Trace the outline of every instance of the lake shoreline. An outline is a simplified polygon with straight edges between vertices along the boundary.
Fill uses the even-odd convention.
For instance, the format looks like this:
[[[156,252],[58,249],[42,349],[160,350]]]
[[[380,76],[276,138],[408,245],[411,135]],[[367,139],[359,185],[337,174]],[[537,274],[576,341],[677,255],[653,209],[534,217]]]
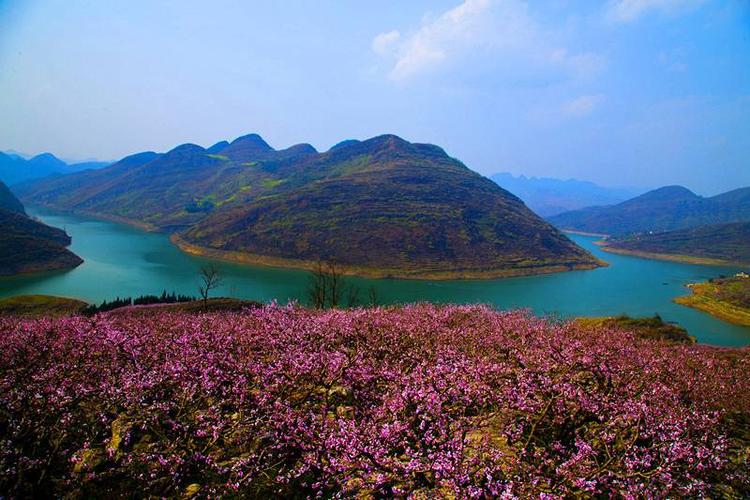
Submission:
[[[596,242],[603,251],[616,254],[651,259],[668,261],[689,264],[716,266],[745,266],[749,263],[736,262],[718,259],[676,254],[666,254],[625,249],[609,245],[604,242]]]
[[[750,344],[750,328],[733,324],[673,302],[674,298],[685,293],[684,284],[702,281],[721,274],[734,274],[738,269],[690,265],[651,259],[631,258],[603,252],[592,237],[569,235],[571,239],[599,259],[607,260],[611,265],[584,272],[564,272],[494,280],[372,280],[361,277],[347,277],[347,281],[363,293],[374,288],[380,304],[407,304],[423,301],[435,303],[484,303],[500,309],[526,309],[540,316],[550,315],[563,318],[587,316],[614,316],[649,317],[657,313],[666,321],[682,325],[702,343],[727,346],[745,346]],[[86,262],[74,270],[0,279],[0,297],[35,294],[78,297],[89,303],[98,303],[119,296],[159,295],[165,289],[187,295],[196,293],[200,268],[210,262],[185,252],[171,242],[167,233],[144,231],[132,225],[84,215],[78,216],[62,211],[40,206],[29,213],[46,223],[66,228],[73,239],[73,248]],[[309,285],[309,273],[303,270],[227,263],[220,264],[225,280],[217,291],[217,295],[269,302],[305,302]]]
[[[717,286],[713,283],[692,283],[687,285],[692,294],[686,296],[676,297],[673,301],[678,304],[704,312],[712,316],[739,326],[750,326],[750,311],[732,304],[725,301],[719,300],[711,296],[711,288]]]
[[[337,266],[343,275],[375,279],[386,279],[436,281],[467,280],[487,280],[516,277],[530,276],[580,270],[589,270],[609,266],[606,262],[596,259],[598,264],[555,265],[532,268],[502,269],[483,271],[421,271],[408,272],[396,269],[379,269],[356,266]],[[236,251],[231,251],[207,248],[184,240],[176,233],[172,233],[169,240],[182,251],[190,255],[240,264],[257,265],[282,269],[314,270],[318,263],[311,261],[266,256]]]
[[[559,229],[564,233],[573,234],[577,235],[595,237],[606,238],[610,236],[608,235],[609,234],[588,232],[575,230],[565,229]]]
[[[256,265],[280,269],[313,270],[317,263],[311,261],[265,256],[235,251],[230,251],[207,248],[188,242],[181,238],[177,232],[169,232],[154,225],[122,217],[105,214],[99,212],[80,210],[65,210],[52,205],[37,202],[28,205],[68,214],[89,217],[105,221],[124,224],[147,232],[167,234],[171,242],[184,253],[195,256],[239,264]],[[488,280],[541,275],[584,270],[590,270],[610,266],[607,262],[595,257],[596,262],[591,264],[555,265],[524,268],[490,270],[486,271],[441,271],[411,272],[395,269],[386,270],[357,266],[339,266],[343,275],[374,279],[388,279],[434,281],[469,280]]]

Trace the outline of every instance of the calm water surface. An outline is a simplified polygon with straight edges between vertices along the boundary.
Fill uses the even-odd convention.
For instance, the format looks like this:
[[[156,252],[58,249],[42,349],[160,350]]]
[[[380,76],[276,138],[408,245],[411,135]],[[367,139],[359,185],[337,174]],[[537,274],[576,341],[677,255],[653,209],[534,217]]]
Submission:
[[[372,285],[376,287],[380,302],[397,303],[425,300],[437,302],[484,302],[503,308],[528,308],[539,314],[562,316],[598,316],[624,313],[636,316],[659,314],[666,320],[679,323],[701,342],[735,346],[750,344],[750,328],[736,326],[671,302],[674,297],[687,294],[684,284],[736,272],[738,268],[693,265],[603,253],[594,243],[596,238],[572,235],[572,239],[610,264],[607,268],[528,277],[486,281],[433,281],[352,279],[364,293]],[[142,294],[160,294],[163,289],[197,296],[198,270],[208,260],[186,255],[172,245],[166,235],[144,232],[129,226],[29,207],[28,211],[50,225],[67,229],[73,240],[71,250],[83,258],[85,263],[71,271],[48,274],[0,279],[0,296],[35,293],[75,297],[91,302],[98,302],[118,296],[134,296]],[[309,274],[301,271],[219,263],[225,280],[216,294],[268,301],[304,300]]]

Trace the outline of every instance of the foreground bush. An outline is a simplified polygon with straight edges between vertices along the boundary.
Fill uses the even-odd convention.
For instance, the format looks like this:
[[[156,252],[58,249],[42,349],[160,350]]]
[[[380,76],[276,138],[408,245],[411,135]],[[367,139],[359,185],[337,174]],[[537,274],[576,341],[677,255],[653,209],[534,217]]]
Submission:
[[[747,442],[742,440],[750,404],[750,351],[652,342],[612,328],[550,323],[520,312],[502,313],[484,307],[419,305],[401,308],[321,311],[272,306],[236,313],[185,314],[153,311],[50,320],[0,319],[0,495],[23,497],[32,495],[115,496],[137,491],[142,495],[333,496],[337,495],[422,496],[634,495],[748,494]]]

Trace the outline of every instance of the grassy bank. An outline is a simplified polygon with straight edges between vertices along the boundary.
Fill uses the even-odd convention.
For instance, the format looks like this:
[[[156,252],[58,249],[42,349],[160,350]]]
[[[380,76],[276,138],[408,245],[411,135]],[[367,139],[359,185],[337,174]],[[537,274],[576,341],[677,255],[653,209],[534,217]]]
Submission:
[[[689,335],[685,329],[677,325],[665,322],[657,315],[652,317],[638,318],[633,318],[626,315],[621,315],[614,317],[589,317],[577,318],[575,321],[583,326],[591,328],[599,328],[604,327],[619,330],[631,332],[644,339],[669,341],[684,344],[691,344],[695,343],[695,338]]]
[[[7,298],[0,299],[0,316],[14,316],[35,317],[48,316],[52,317],[69,316],[77,313],[88,304],[87,303],[77,299],[44,295],[21,295]]]
[[[750,278],[728,278],[710,281],[706,283],[697,283],[688,285],[692,293],[691,295],[677,298],[673,302],[703,311],[723,320],[739,325],[750,326]]]
[[[719,259],[686,255],[649,252],[625,249],[608,245],[604,242],[598,243],[603,251],[616,254],[652,259],[670,261],[688,264],[725,266],[738,265],[742,265],[742,263]]]
[[[12,297],[0,299],[0,316],[10,316],[39,318],[46,317],[62,317],[78,315],[83,313],[89,304],[78,299],[45,295],[21,295]],[[114,309],[108,313],[143,312],[183,312],[187,313],[202,312],[227,312],[240,311],[247,308],[258,307],[262,304],[255,301],[224,297],[209,298],[206,302],[199,300],[175,303],[158,303],[146,305],[128,305]]]

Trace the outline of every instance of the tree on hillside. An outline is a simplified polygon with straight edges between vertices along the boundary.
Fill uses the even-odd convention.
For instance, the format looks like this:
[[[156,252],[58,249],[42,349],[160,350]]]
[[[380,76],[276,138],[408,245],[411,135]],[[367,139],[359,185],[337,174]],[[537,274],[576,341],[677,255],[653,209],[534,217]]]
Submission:
[[[206,306],[210,291],[218,287],[222,281],[222,279],[219,268],[212,264],[211,265],[203,266],[200,270],[199,277],[200,275],[200,283],[198,287],[201,298]]]

